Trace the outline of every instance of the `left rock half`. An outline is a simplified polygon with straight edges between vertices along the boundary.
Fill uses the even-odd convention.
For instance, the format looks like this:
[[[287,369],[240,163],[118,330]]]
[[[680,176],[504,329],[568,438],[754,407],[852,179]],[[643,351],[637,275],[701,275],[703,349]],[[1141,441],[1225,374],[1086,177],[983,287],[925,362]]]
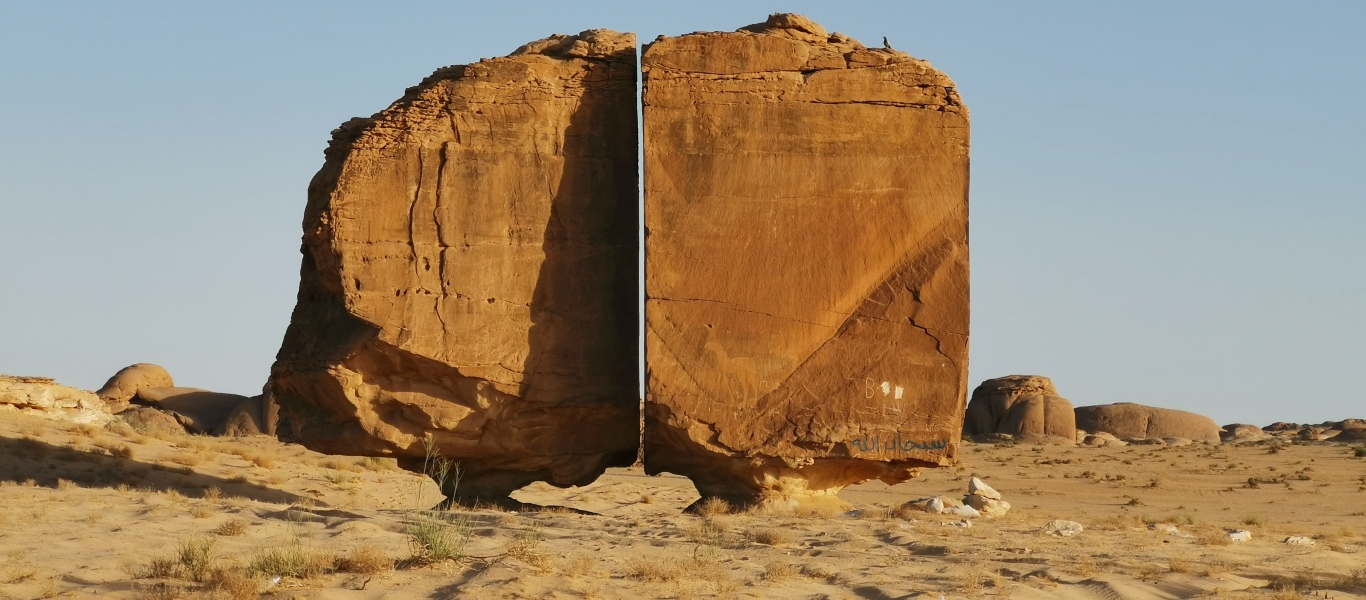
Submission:
[[[606,30],[591,30],[575,36],[557,35],[525,45],[509,56],[439,69],[380,114],[349,121],[333,132],[323,167],[310,183],[303,227],[301,282],[296,307],[266,388],[266,427],[281,438],[327,453],[398,457],[403,465],[422,467],[427,437],[442,455],[459,463],[460,482],[446,487],[462,499],[495,500],[538,479],[559,486],[588,484],[608,467],[632,463],[638,448],[638,194],[635,37]]]

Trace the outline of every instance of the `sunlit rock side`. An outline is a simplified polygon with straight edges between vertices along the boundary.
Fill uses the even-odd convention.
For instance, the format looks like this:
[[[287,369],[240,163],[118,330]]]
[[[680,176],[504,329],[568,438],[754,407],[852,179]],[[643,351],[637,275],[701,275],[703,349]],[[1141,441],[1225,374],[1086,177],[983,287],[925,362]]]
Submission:
[[[871,49],[796,15],[782,14],[732,33],[700,33],[656,39],[643,53],[646,199],[647,381],[644,460],[647,473],[673,472],[691,477],[703,496],[777,506],[842,505],[834,493],[846,485],[876,477],[891,483],[912,479],[920,468],[951,464],[957,451],[966,391],[968,315],[968,113],[951,80],[926,62],[890,49]]]

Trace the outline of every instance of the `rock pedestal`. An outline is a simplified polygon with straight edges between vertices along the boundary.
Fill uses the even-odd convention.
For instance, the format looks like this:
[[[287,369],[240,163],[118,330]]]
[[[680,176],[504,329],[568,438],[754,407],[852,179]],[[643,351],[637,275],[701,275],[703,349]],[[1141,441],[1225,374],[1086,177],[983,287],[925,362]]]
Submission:
[[[266,427],[284,438],[327,453],[400,457],[401,464],[422,465],[426,435],[441,454],[458,462],[462,473],[456,495],[493,501],[536,479],[562,486],[587,483],[609,466],[631,464],[638,446],[638,204],[635,40],[633,35],[596,29],[576,36],[556,36],[528,44],[509,56],[440,69],[374,117],[353,119],[334,132],[324,166],[311,182],[304,220],[303,261],[297,305],[266,389]]]
[[[847,485],[877,477],[892,484],[914,477],[918,468],[948,464],[957,451],[966,387],[968,315],[968,114],[951,80],[926,62],[889,49],[870,49],[797,15],[780,15],[733,33],[700,33],[656,40],[643,52],[646,196],[647,390],[644,440],[647,473],[674,472],[690,477],[704,497],[719,497],[744,504],[841,504],[833,493]]]

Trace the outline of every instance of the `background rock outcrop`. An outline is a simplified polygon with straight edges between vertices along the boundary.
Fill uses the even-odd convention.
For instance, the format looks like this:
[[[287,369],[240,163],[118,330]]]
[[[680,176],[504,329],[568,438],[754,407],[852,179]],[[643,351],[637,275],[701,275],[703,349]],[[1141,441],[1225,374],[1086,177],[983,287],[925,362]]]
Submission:
[[[657,39],[643,52],[646,202],[647,385],[644,462],[647,473],[671,472],[689,476],[702,494],[742,502],[838,502],[833,492],[851,483],[878,477],[892,484],[913,477],[920,467],[950,464],[957,451],[966,387],[968,316],[968,115],[952,80],[926,62],[894,50],[869,48],[796,15],[779,15],[732,33],[701,33]]]
[[[112,412],[119,413],[127,408],[131,400],[141,388],[160,387],[174,387],[175,383],[168,371],[159,365],[148,363],[137,363],[121,369],[107,381],[101,389],[95,392],[109,407]]]
[[[352,119],[333,132],[324,165],[310,184],[304,219],[303,260],[297,304],[266,388],[266,425],[284,439],[327,453],[400,457],[401,464],[421,465],[427,435],[441,453],[461,463],[460,497],[498,498],[536,479],[562,486],[589,482],[609,466],[632,463],[638,446],[638,189],[635,44],[633,35],[596,29],[576,36],[555,36],[525,45],[510,56],[439,69],[385,110],[369,118]]]
[[[1077,407],[1075,411],[1077,427],[1090,432],[1106,432],[1123,439],[1137,438],[1143,439],[1181,438],[1219,444],[1221,430],[1210,418],[1185,411],[1153,407],[1132,403],[1118,403],[1106,405]]]
[[[963,436],[986,434],[1008,434],[1017,438],[1041,436],[1058,440],[1062,443],[1077,443],[1077,430],[1073,404],[1059,395],[1050,379],[1042,376],[1014,375],[983,381],[973,392],[965,413]]]
[[[23,377],[0,375],[0,414],[7,410],[54,420],[99,425],[104,425],[114,418],[108,408],[95,393],[58,384],[53,379],[44,377]]]

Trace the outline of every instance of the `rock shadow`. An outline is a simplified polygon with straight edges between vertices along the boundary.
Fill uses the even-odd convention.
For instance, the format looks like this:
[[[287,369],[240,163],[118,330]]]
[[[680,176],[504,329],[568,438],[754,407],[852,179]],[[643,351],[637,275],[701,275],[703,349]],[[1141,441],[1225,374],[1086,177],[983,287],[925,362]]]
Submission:
[[[0,455],[7,459],[0,462],[0,481],[57,488],[63,479],[84,488],[116,488],[120,486],[157,491],[175,491],[189,497],[201,497],[208,488],[217,488],[226,496],[235,496],[263,502],[287,504],[302,500],[301,496],[251,483],[231,480],[195,472],[186,467],[174,467],[141,462],[134,459],[93,453],[55,445],[31,438],[0,438]]]

